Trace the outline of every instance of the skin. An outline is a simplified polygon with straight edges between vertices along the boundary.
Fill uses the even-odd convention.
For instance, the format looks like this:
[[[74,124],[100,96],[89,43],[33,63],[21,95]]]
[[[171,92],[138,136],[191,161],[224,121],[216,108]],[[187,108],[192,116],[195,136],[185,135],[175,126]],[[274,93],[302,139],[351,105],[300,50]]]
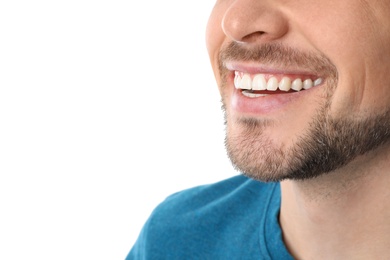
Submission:
[[[390,58],[390,0],[347,0],[343,1],[333,0],[217,0],[210,17],[207,29],[207,46],[214,73],[226,112],[227,146],[232,162],[251,177],[266,181],[281,181],[282,195],[280,221],[286,246],[296,259],[390,259],[390,220],[390,175],[390,148],[388,130],[390,126]],[[274,95],[258,99],[260,109],[239,109],[235,103],[238,94],[234,92],[233,77],[234,73],[223,66],[232,62],[236,69],[259,71],[278,76],[301,77],[305,75],[324,78],[324,83],[312,89],[293,94],[286,94],[280,99]],[[339,141],[339,155],[353,153],[341,163],[326,169],[317,165],[311,167],[310,177],[291,174],[293,164],[298,169],[307,149],[300,149],[303,140],[310,142],[316,139],[317,133],[313,136],[313,124],[325,125],[319,132],[333,132],[328,138],[330,142]],[[245,60],[242,51],[246,50],[256,53],[263,46],[279,46],[281,55]],[[381,141],[371,147],[353,151],[354,144],[365,139],[375,139],[379,134]],[[221,55],[234,42],[239,48],[239,54],[221,62]],[[343,136],[340,126],[331,122],[342,122],[347,130]],[[352,130],[364,126],[356,133]],[[370,131],[365,132],[365,124]]]

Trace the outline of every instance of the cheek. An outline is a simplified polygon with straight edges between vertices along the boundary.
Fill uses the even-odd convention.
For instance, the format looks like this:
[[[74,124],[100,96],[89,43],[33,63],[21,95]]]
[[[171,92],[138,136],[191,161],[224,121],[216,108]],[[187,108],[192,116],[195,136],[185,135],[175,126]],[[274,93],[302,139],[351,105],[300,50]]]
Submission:
[[[378,39],[375,35],[366,32],[365,37],[344,37],[349,35],[347,33],[340,38],[340,43],[339,47],[334,46],[331,58],[335,63],[339,73],[339,83],[334,94],[333,104],[339,111],[360,113],[366,111],[371,113],[375,110],[389,107],[390,95],[390,60],[383,57],[390,57],[390,43],[389,39],[382,38]]]
[[[316,13],[316,20],[311,23],[300,21],[299,26],[301,32],[305,35],[307,40],[319,51],[329,58],[336,67],[339,75],[338,85],[333,94],[332,103],[332,111],[342,116],[346,114],[366,112],[376,109],[389,107],[390,101],[390,51],[390,31],[383,27],[383,20],[381,21],[379,17],[358,6],[344,6],[346,2],[336,3],[338,7],[333,10],[351,10],[343,15],[336,15],[335,11],[329,15],[330,9],[328,15]],[[315,29],[315,27],[323,29],[320,31]],[[386,23],[389,24],[389,17]]]
[[[220,78],[218,64],[218,60],[219,52],[223,46],[225,39],[226,41],[225,35],[222,30],[221,24],[223,16],[223,14],[220,9],[219,6],[215,6],[211,14],[207,24],[206,33],[206,46],[208,51],[210,62],[211,63],[215,78],[216,78],[218,85],[220,85]]]
[[[217,51],[219,43],[223,38],[221,26],[222,17],[221,12],[220,10],[219,12],[218,3],[213,9],[211,13],[207,24],[206,31],[206,45],[211,61],[213,57]]]

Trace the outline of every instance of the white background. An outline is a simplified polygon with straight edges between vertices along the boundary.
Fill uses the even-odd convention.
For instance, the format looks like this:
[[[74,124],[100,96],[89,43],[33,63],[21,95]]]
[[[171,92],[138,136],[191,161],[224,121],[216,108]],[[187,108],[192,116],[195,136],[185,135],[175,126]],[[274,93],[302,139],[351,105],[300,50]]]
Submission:
[[[214,1],[192,1],[172,0],[130,1],[106,0],[26,1],[10,0],[0,2],[0,259],[124,259],[137,237],[140,230],[153,208],[169,194],[196,185],[214,182],[236,174],[227,159],[223,144],[224,130],[220,99],[209,62],[205,44],[205,26]]]

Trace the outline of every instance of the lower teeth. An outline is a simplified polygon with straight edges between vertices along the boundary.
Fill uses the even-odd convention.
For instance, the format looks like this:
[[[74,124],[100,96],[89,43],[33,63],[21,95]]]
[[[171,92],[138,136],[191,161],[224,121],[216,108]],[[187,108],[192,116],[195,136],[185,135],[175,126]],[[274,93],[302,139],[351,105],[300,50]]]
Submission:
[[[263,97],[269,95],[267,94],[260,94],[251,92],[244,90],[243,92],[242,90],[242,94],[245,96],[253,98],[259,97]]]

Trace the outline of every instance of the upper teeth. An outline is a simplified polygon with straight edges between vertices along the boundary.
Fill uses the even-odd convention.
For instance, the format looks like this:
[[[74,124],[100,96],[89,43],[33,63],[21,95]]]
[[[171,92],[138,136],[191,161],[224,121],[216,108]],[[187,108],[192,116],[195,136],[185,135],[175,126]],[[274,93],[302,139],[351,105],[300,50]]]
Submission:
[[[269,77],[267,82],[265,74],[260,74],[252,75],[245,73],[236,72],[235,75],[234,82],[235,88],[239,89],[250,90],[262,90],[275,91],[278,89],[284,91],[288,91],[291,89],[297,91],[304,89],[309,89],[322,83],[322,78],[318,78],[314,81],[310,78],[302,80],[301,78],[296,78],[292,81],[290,77],[284,76],[279,83],[277,78],[273,76]]]

